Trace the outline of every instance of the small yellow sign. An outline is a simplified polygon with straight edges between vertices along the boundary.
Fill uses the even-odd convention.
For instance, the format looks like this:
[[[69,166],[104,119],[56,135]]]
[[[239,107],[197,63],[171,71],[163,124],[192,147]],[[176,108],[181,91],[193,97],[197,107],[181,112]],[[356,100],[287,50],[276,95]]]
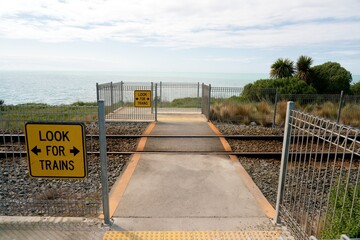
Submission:
[[[87,175],[86,148],[84,126],[80,123],[26,123],[25,128],[27,151],[27,155],[29,171],[30,176],[36,178],[61,178],[74,179],[85,178]]]
[[[151,90],[135,90],[134,93],[134,106],[137,107],[151,107]]]

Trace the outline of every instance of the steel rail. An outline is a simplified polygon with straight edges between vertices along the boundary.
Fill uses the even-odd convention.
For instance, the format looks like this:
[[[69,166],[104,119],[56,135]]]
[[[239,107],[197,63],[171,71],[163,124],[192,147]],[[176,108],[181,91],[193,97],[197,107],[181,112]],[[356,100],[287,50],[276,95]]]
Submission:
[[[121,155],[144,154],[166,154],[189,155],[230,155],[234,155],[243,157],[256,158],[273,158],[280,159],[282,152],[238,152],[216,151],[138,151],[116,152],[112,152],[110,151],[106,153],[109,155],[115,155],[113,154]],[[302,155],[307,155],[308,157],[312,157],[318,159],[323,158],[321,159],[326,159],[327,155],[331,158],[344,154],[346,159],[352,157],[351,153],[341,153],[341,154],[333,152],[327,153],[317,153],[313,152],[311,153],[302,153]],[[26,151],[0,151],[0,158],[10,157],[26,157],[27,153]],[[97,151],[87,152],[88,155],[98,155],[101,153]],[[353,158],[356,159],[360,159],[359,156],[354,155]],[[291,151],[290,155],[295,155],[300,153],[292,153]]]
[[[143,137],[152,138],[216,138],[223,137],[227,139],[244,140],[266,140],[271,141],[269,140],[283,141],[283,135],[219,135],[164,135],[107,135],[106,138],[109,139],[119,139],[123,138],[127,139],[130,138],[139,138]],[[15,135],[11,134],[3,134],[2,136],[3,142],[25,142],[25,138],[24,134]],[[89,139],[91,138],[98,139],[99,135],[87,135],[86,138]],[[300,139],[304,139],[304,142],[307,138],[311,138],[313,136],[299,136]],[[333,136],[332,138],[336,139],[337,136]],[[358,136],[357,139],[360,140],[360,136]],[[348,136],[353,138],[356,136]]]

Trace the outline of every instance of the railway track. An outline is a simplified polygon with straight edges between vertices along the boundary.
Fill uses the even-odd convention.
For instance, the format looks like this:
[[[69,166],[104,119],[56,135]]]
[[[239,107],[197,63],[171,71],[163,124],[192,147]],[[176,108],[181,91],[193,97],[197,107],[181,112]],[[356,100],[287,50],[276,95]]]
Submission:
[[[236,150],[232,151],[218,151],[214,152],[204,151],[133,151],[129,150],[117,151],[108,150],[108,154],[116,155],[114,154],[129,155],[138,153],[145,154],[155,154],[159,153],[174,154],[190,154],[213,155],[234,155],[244,157],[268,159],[281,159],[281,151],[240,151]],[[24,134],[12,135],[14,134],[3,134],[1,139],[0,137],[0,158],[13,157],[26,157],[25,144],[25,138]],[[283,136],[279,135],[222,135],[225,139],[237,141],[252,141],[251,144],[256,144],[258,140],[260,145],[268,141],[270,145],[275,141],[281,144],[283,140]],[[136,141],[141,137],[154,138],[182,138],[186,139],[195,138],[220,138],[216,135],[107,135],[107,140],[115,139],[121,141],[121,139],[132,139]],[[320,158],[335,157],[335,155],[340,155],[350,159],[352,153],[326,152],[319,153],[313,152],[302,152],[302,155],[306,155],[307,157]],[[99,135],[92,135],[90,136],[86,136],[86,139],[92,141],[98,141]],[[308,136],[302,136],[293,140],[307,141]],[[87,154],[100,155],[99,151],[88,151]],[[298,153],[290,153],[290,155]]]

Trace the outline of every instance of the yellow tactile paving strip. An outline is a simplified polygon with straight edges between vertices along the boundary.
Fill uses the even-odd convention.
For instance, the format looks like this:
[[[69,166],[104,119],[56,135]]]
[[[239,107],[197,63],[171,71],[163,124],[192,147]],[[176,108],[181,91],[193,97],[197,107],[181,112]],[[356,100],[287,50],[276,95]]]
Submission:
[[[268,240],[266,239],[274,240],[278,240],[282,234],[278,231],[166,231],[162,232],[154,231],[109,231],[105,233],[103,240],[243,240]]]

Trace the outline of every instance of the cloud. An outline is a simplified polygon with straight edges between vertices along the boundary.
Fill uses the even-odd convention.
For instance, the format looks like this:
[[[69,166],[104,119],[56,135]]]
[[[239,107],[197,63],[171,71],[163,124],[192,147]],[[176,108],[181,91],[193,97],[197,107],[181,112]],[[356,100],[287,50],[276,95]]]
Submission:
[[[24,1],[16,0],[8,1],[2,0],[0,14],[0,37],[12,39],[33,39],[46,42],[91,41],[101,41],[109,39],[127,43],[136,43],[146,46],[156,46],[176,48],[212,47],[217,48],[263,48],[289,46],[305,46],[309,44],[321,44],[342,41],[360,41],[360,0],[345,0],[341,2],[334,0],[319,1],[307,0],[289,1],[275,0],[271,1],[263,0],[248,0],[244,1],[230,0],[167,1],[147,0],[120,1],[114,0],[91,0],[52,1],[40,0]]]

